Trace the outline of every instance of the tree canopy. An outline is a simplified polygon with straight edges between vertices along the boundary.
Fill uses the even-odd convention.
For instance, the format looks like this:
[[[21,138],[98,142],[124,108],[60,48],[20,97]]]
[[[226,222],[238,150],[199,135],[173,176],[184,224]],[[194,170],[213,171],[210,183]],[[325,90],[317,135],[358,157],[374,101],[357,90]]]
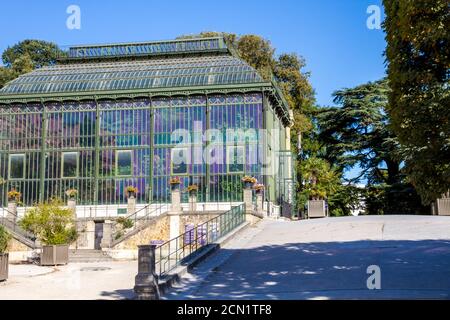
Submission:
[[[450,93],[449,89],[450,49],[450,42],[449,29],[450,21],[449,0],[429,0],[425,1],[405,0],[384,0],[386,15],[384,26],[387,43],[386,56],[388,64],[388,74],[390,89],[388,111],[392,125],[392,129],[398,137],[403,149],[408,176],[425,203],[430,203],[450,188]]]
[[[2,55],[2,61],[5,66],[0,68],[0,89],[8,82],[16,78],[20,75],[31,71],[36,68],[56,63],[56,59],[61,52],[57,45],[50,42],[39,40],[24,40],[6,49]]]

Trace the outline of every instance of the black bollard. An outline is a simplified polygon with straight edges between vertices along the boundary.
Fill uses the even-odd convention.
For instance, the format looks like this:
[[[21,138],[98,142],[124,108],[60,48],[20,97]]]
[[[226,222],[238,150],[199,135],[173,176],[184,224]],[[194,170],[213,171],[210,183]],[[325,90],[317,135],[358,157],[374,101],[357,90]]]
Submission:
[[[138,247],[138,273],[135,278],[135,282],[134,291],[136,295],[136,300],[159,300],[160,294],[159,296],[158,278],[155,271],[155,251],[156,245],[142,245]]]

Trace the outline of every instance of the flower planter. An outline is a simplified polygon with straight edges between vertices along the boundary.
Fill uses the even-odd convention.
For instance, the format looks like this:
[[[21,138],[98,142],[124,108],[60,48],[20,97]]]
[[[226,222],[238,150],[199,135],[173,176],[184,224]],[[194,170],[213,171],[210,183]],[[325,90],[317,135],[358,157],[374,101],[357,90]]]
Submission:
[[[324,200],[309,200],[308,203],[308,217],[311,218],[322,218],[327,216],[326,208],[326,204]]]
[[[9,257],[8,253],[3,253],[5,254],[0,254],[0,281],[4,281],[7,280],[8,276],[8,269]]]
[[[136,193],[132,192],[128,192],[127,198],[128,196],[129,200],[130,198],[133,199],[136,197]]]
[[[171,184],[171,190],[173,191],[181,189],[180,188],[180,184]]]
[[[251,182],[244,182],[244,188],[247,189],[252,189],[252,188],[254,184]]]
[[[41,259],[41,263],[39,263],[43,266],[56,265],[64,265],[68,263],[69,257],[69,245],[48,245],[42,247]]]

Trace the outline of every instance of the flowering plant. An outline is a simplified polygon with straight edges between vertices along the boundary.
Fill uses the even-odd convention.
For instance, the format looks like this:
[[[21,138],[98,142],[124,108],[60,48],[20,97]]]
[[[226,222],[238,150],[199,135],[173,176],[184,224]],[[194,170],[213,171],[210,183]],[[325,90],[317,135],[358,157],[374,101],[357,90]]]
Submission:
[[[74,198],[78,193],[77,189],[69,189],[65,192],[66,194],[69,198]]]
[[[244,176],[242,179],[243,182],[247,183],[251,183],[253,184],[257,182],[257,179],[253,177],[249,176]]]
[[[264,190],[265,188],[263,184],[255,184],[253,187],[253,188],[255,191],[259,191],[259,192]]]
[[[190,192],[197,192],[198,190],[198,186],[194,184],[193,185],[189,185],[187,188],[187,191]]]
[[[21,197],[21,193],[17,191],[14,189],[10,191],[9,191],[7,195],[8,197],[8,199],[12,200],[19,201],[20,197]]]
[[[127,186],[126,188],[126,192],[130,193],[134,193],[134,194],[138,193],[138,191],[137,187],[131,186]]]
[[[173,177],[175,178],[171,178],[169,182],[172,186],[173,185],[180,184],[181,182],[179,178],[177,177]]]

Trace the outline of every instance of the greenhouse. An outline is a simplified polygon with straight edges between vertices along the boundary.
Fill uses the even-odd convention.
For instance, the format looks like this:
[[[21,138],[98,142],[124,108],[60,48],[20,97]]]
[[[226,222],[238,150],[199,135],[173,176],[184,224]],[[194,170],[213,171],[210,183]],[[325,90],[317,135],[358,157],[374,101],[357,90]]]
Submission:
[[[288,107],[274,80],[266,81],[228,46],[222,37],[211,38],[71,47],[62,55],[57,64],[37,69],[12,81],[0,90],[0,208],[7,205],[7,192],[14,189],[22,193],[21,204],[26,206],[55,197],[65,198],[67,189],[77,189],[79,205],[117,205],[126,203],[125,187],[134,186],[138,189],[137,200],[141,204],[168,200],[170,196],[169,178],[179,177],[183,188],[195,183],[199,188],[198,195],[201,202],[242,201],[242,176],[253,176],[266,186],[266,200],[278,204],[291,201],[292,177],[289,146],[289,128],[293,120]],[[243,134],[229,133],[231,129]]]

